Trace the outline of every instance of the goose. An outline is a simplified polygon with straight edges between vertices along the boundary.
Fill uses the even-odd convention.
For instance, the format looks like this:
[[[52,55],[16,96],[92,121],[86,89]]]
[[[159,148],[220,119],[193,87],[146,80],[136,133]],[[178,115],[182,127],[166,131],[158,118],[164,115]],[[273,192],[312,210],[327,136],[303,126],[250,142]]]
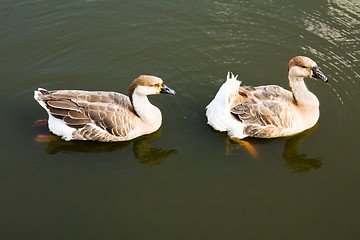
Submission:
[[[315,78],[328,82],[327,78],[319,69],[316,63],[310,58],[303,56],[296,56],[289,61],[287,71],[290,91],[276,85],[259,86],[255,87],[249,86],[240,86],[241,83],[233,73],[228,72],[227,78],[226,82],[222,85],[213,99],[206,108],[206,113],[208,124],[218,131],[225,132],[233,139],[242,139],[247,137],[264,138],[274,138],[294,135],[313,127],[317,122],[319,118],[319,102],[316,96],[308,90],[304,82],[304,78]]]
[[[88,140],[106,142],[128,141],[140,136],[152,133],[158,130],[162,123],[162,115],[160,110],[149,102],[147,95],[164,93],[174,95],[175,91],[164,84],[162,79],[158,77],[149,75],[141,75],[132,82],[129,88],[128,96],[116,92],[73,90],[59,90],[49,91],[40,87],[34,91],[34,99],[48,112],[48,127],[51,132],[67,141],[72,140]]]

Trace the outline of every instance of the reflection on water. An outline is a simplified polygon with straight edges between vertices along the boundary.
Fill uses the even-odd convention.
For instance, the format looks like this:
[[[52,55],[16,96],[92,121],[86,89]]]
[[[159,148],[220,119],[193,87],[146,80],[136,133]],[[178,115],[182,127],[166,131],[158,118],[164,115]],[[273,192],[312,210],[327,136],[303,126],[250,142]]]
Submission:
[[[275,139],[254,139],[250,138],[245,141],[252,145],[254,149],[258,149],[259,144],[270,144],[276,141],[285,141],[284,150],[282,156],[285,161],[285,165],[290,169],[292,173],[300,173],[304,174],[309,172],[312,169],[319,169],[322,165],[322,161],[320,157],[310,157],[305,154],[301,154],[298,152],[300,148],[303,141],[310,135],[314,132],[318,125],[315,125],[314,127],[301,133],[294,136],[290,137]],[[227,154],[235,150],[240,149],[244,149],[243,146],[233,141],[227,137],[225,141],[226,145],[226,150]],[[259,153],[260,159],[262,157]],[[250,153],[250,151],[249,154],[254,155]]]
[[[150,135],[147,135],[137,139],[134,141],[133,148],[134,156],[142,163],[149,165],[156,165],[160,163],[166,159],[169,156],[177,153],[177,150],[175,149],[166,150],[161,148],[151,147],[151,141],[155,139],[160,136],[160,132],[161,130],[158,131]]]
[[[284,161],[285,159],[285,164],[291,169],[293,173],[306,173],[313,169],[317,169],[321,167],[322,163],[321,158],[317,157],[308,157],[307,154],[299,154],[298,151],[301,146],[301,143],[316,129],[318,125],[302,133],[296,135],[287,139],[284,147],[283,156]]]
[[[127,147],[133,144],[133,151],[134,155],[141,163],[149,165],[156,165],[164,161],[168,157],[173,154],[177,154],[177,150],[173,149],[168,150],[155,147],[151,146],[152,141],[158,138],[161,134],[161,128],[158,131],[152,134],[143,136],[131,141],[121,142],[113,142],[109,143],[86,141],[64,141],[59,137],[52,135],[51,140],[47,143],[46,152],[49,154],[56,154],[60,152],[66,153],[77,152],[89,152],[93,153],[110,152],[118,151]]]

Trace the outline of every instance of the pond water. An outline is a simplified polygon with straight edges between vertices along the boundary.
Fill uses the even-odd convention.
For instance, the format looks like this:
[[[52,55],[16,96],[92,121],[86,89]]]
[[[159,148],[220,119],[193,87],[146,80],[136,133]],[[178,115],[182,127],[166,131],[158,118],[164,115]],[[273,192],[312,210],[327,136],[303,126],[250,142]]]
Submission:
[[[133,1],[80,0],[72,1],[38,1],[2,0],[0,8],[1,137],[0,179],[0,235],[1,239],[277,239],[359,239],[360,191],[360,147],[359,143],[360,95],[360,27],[360,2],[356,0],[286,1],[235,1],[229,0],[167,1],[163,0]],[[315,60],[329,80],[328,84],[312,79],[306,80],[307,86],[320,100],[320,120],[314,128],[293,137],[271,140],[247,139],[258,151],[258,157],[253,157],[245,148],[230,140],[226,134],[217,132],[206,124],[205,108],[225,80],[228,70],[238,74],[244,85],[276,84],[287,88],[286,66],[289,60],[295,55],[305,55]],[[35,141],[38,134],[48,134],[47,126],[33,127],[34,121],[48,117],[46,113],[33,99],[33,92],[35,88],[61,89],[109,90],[126,93],[130,82],[141,74],[151,74],[163,78],[166,84],[178,92],[175,96],[151,96],[150,101],[161,109],[163,116],[163,127],[156,133],[123,143],[67,142],[57,138],[47,144]]]

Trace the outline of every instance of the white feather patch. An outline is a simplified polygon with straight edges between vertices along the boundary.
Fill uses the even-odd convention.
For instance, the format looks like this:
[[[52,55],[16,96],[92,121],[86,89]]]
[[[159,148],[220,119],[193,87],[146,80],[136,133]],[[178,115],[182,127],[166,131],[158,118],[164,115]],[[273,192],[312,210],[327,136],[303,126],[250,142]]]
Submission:
[[[206,108],[206,115],[208,119],[208,124],[212,126],[215,130],[222,131],[229,131],[229,129],[233,129],[234,125],[239,125],[239,121],[233,118],[230,111],[231,103],[234,97],[237,96],[239,87],[241,83],[237,78],[238,76],[232,73],[228,72],[226,81],[220,88],[214,98],[209,104]]]
[[[62,120],[58,119],[54,117],[48,112],[49,116],[48,122],[49,130],[55,134],[63,138],[64,140],[69,141],[73,139],[73,133],[76,129],[70,127]]]

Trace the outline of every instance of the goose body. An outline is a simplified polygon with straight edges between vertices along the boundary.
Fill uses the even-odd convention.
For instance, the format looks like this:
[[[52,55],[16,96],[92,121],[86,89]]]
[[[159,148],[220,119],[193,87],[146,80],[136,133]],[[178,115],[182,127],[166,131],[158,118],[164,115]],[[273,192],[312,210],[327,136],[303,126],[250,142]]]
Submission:
[[[319,102],[316,96],[308,90],[304,82],[304,78],[317,78],[327,82],[327,78],[318,68],[316,63],[308,57],[298,56],[290,60],[288,66],[288,76],[290,91],[276,85],[258,86],[259,87],[240,86],[241,82],[232,74],[228,73],[227,80],[220,88],[216,95],[206,108],[206,115],[209,123],[215,130],[228,132],[230,136],[238,139],[242,139],[246,137],[269,138],[273,138],[293,135],[303,131],[312,127],[317,123],[319,116]]]
[[[96,91],[70,90],[58,90],[50,91],[40,88],[34,91],[34,98],[47,112],[49,116],[48,125],[50,131],[66,140],[89,140],[107,142],[125,141],[133,139],[142,135],[149,134],[158,130],[162,123],[162,116],[160,110],[149,102],[147,95],[163,93],[175,94],[175,91],[171,89],[164,84],[162,79],[154,76],[142,75],[133,81],[129,88],[129,97],[123,94],[114,92]]]

